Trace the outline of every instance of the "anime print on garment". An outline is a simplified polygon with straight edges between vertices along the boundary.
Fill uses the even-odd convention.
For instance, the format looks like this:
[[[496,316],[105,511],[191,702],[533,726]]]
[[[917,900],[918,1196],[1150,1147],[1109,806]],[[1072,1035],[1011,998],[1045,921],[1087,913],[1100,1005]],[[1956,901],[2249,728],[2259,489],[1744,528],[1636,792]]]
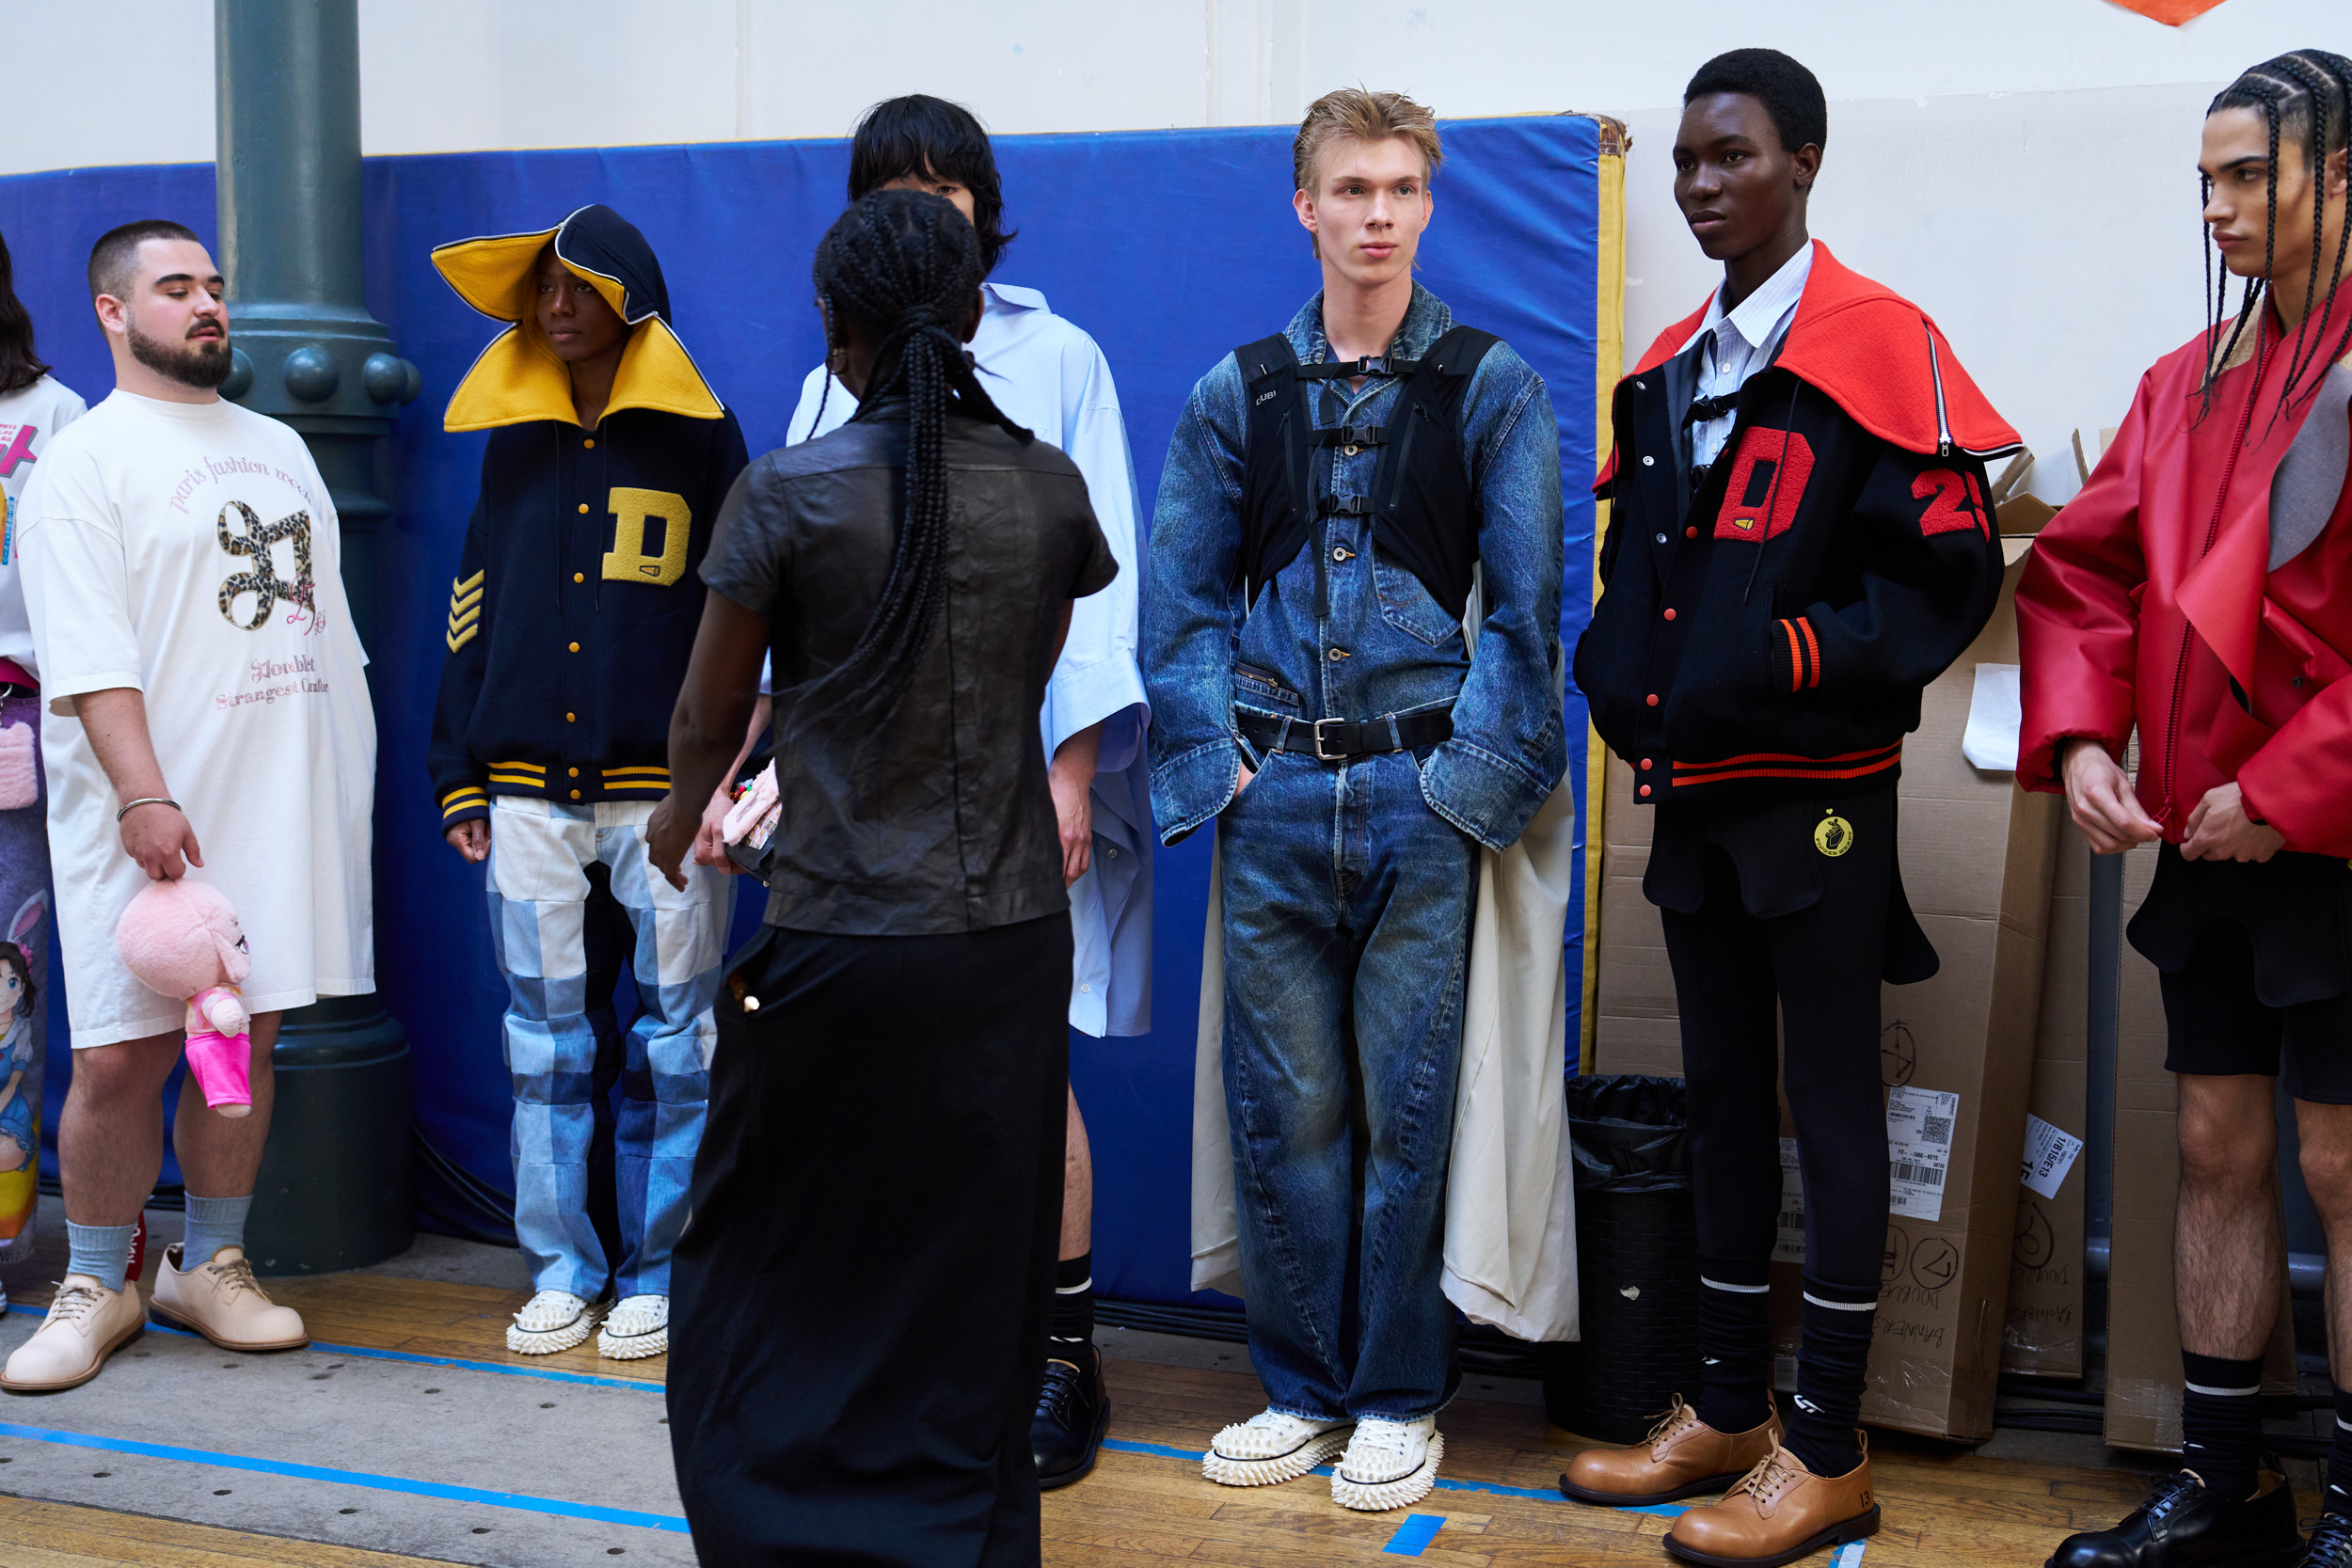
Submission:
[[[698,572],[721,504],[747,459],[739,429],[673,332],[660,262],[642,234],[609,208],[585,206],[553,229],[443,245],[434,262],[469,305],[511,325],[487,346],[452,397],[445,422],[451,431],[488,430],[479,498],[454,578],[428,765],[446,830],[488,819],[487,895],[497,956],[512,990],[503,1037],[514,1085],[516,1227],[538,1291],[571,1297],[528,1307],[509,1339],[532,1353],[579,1343],[609,1285],[621,1300],[663,1297],[704,1118],[715,998],[732,889],[718,871],[691,866],[688,892],[676,895],[645,863],[644,824],[670,784],[666,736],[705,593]],[[626,334],[607,402],[591,427],[580,425],[570,372],[539,322],[542,255],[550,249],[566,273],[619,318]],[[588,1216],[591,1157],[616,1076],[624,1097],[613,1138],[622,1257],[610,1258]],[[620,963],[629,962],[643,1011],[617,1039],[609,1002]],[[598,1343],[610,1354],[648,1354],[667,1303],[647,1308],[639,1344]]]
[[[1881,984],[1924,980],[1937,961],[1902,893],[1894,786],[1924,689],[1969,644],[1993,612],[2004,571],[1982,462],[2018,445],[1919,309],[1807,242],[1727,312],[1722,295],[1661,334],[1615,391],[1615,448],[1596,489],[1615,502],[1602,558],[1603,593],[1575,660],[1599,735],[1634,769],[1636,800],[1658,808],[1645,895],[1661,908],[1682,1021],[1702,1276],[1700,1398],[1654,1446],[1578,1455],[1562,1486],[1581,1501],[1628,1505],[1721,1490],[1749,1465],[1753,1496],[1779,1497],[1779,1511],[1735,1497],[1678,1519],[1668,1548],[1690,1561],[1770,1561],[1876,1529],[1879,1514],[1857,1432],[1890,1198],[1878,1049]],[[1785,1026],[1785,1084],[1807,1195],[1803,1344],[1794,1410],[1785,1428],[1772,1402],[1765,1291],[1777,1231],[1779,1093]]]

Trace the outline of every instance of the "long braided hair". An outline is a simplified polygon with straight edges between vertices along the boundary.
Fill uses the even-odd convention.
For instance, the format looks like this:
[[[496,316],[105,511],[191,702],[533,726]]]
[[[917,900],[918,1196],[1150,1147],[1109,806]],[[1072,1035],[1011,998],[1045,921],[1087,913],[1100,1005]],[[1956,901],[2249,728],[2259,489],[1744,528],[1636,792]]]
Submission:
[[[837,321],[852,322],[876,347],[872,378],[854,419],[904,419],[909,430],[904,514],[897,531],[889,570],[877,607],[849,656],[839,665],[792,693],[793,727],[878,725],[903,697],[933,633],[946,592],[944,562],[949,522],[949,489],[945,457],[946,419],[950,409],[993,422],[1025,446],[1034,437],[999,409],[982,387],[951,325],[964,319],[984,275],[979,237],[952,203],[928,193],[895,188],[870,193],[847,209],[818,245],[812,273],[831,340]]]
[[[2229,272],[2216,267],[2216,249],[2208,230],[2204,245],[2207,332],[2200,420],[2212,410],[2214,382],[2273,287],[2279,186],[2278,162],[2282,137],[2302,140],[2312,187],[2313,223],[2312,252],[2306,287],[2305,331],[2298,334],[2274,418],[2290,413],[2306,376],[2311,383],[2302,397],[2315,396],[2328,369],[2352,348],[2352,316],[2330,348],[2322,346],[2343,280],[2352,221],[2342,225],[2324,303],[2313,306],[2320,287],[2328,188],[2327,159],[2347,145],[2347,128],[2352,126],[2352,60],[2324,50],[2302,50],[2278,56],[2245,72],[2210,103],[2208,116],[2230,108],[2259,111],[2267,122],[2269,161],[2265,261],[2261,276],[2247,279],[2236,318],[2223,340]],[[2203,197],[2211,198],[2211,181],[2201,180]]]

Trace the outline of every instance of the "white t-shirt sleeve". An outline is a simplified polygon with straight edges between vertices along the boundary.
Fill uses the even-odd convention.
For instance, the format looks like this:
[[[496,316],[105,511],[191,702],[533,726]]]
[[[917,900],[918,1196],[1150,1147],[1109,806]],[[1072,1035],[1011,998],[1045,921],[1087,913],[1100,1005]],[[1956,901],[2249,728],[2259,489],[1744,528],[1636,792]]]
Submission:
[[[57,713],[72,712],[71,698],[83,693],[122,688],[145,689],[139,646],[132,623],[130,584],[124,545],[93,453],[76,450],[52,454],[26,495],[22,578],[43,689]]]

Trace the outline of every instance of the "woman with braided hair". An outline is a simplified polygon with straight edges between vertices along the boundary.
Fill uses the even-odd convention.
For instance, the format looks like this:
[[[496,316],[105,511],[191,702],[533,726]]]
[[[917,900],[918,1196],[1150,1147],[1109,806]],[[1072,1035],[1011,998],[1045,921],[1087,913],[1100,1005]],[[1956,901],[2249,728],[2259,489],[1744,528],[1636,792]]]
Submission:
[[[2052,1568],[2153,1568],[2228,1563],[2352,1568],[2352,301],[2343,290],[2348,269],[2346,137],[2352,126],[2352,60],[2304,49],[2247,71],[2208,109],[2200,163],[2208,238],[2206,330],[2153,365],[2099,468],[2039,539],[2016,594],[2024,670],[2020,784],[2067,795],[2074,819],[2102,854],[2161,840],[2152,889],[2126,934],[2159,971],[2179,1096],[2180,1190],[2173,1258],[2184,1368],[2184,1465],[2117,1528],[2068,1537]],[[2276,1182],[2275,1093],[2281,1075],[2296,1103],[2303,1175],[2328,1237],[2328,1318],[2338,1418],[2322,1516],[2304,1541],[2290,1486],[2259,1464],[2261,1361],[2279,1315],[2282,1244]],[[2140,741],[2137,780],[2120,763],[2135,726]],[[2231,277],[2244,280],[2235,316],[2225,315]]]
[[[710,592],[670,736],[673,787],[648,832],[652,860],[674,881],[754,707],[763,652],[773,657],[778,803],[765,929],[729,966],[719,1002],[710,1116],[676,1262],[670,1411],[681,1491],[703,1561],[1017,1565],[1040,1560],[1038,1483],[1027,1433],[1041,1378],[1060,1211],[1071,933],[1059,836],[1035,719],[1075,601],[1108,585],[1117,570],[1074,464],[999,412],[962,352],[981,314],[979,240],[952,204],[931,194],[886,189],[858,200],[823,239],[813,269],[830,351],[858,411],[841,429],[754,461],[724,503],[702,573]]]

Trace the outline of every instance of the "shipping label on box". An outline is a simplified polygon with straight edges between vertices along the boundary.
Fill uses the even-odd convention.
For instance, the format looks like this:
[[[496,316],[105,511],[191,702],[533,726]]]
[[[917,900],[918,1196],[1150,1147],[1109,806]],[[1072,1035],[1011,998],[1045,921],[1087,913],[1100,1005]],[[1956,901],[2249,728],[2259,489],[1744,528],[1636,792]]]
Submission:
[[[2021,1178],[2022,1185],[2043,1198],[2055,1198],[2085,1144],[2080,1139],[2030,1114],[2026,1121],[2026,1149]]]
[[[2078,830],[2062,825],[2049,917],[2049,943],[2037,1026],[2028,1101],[2028,1138],[2017,1207],[2000,1367],[2005,1374],[2075,1379],[2084,1372],[2085,1166],[2058,1139],[2030,1131],[2042,1125],[2070,1138],[2088,1125],[2087,1085],[2090,850]]]
[[[1925,1090],[1907,1085],[1888,1091],[1886,1120],[1890,1163],[1890,1215],[1935,1223],[1941,1219],[1945,1189],[1951,1160],[1953,1130],[1959,1115],[1960,1095],[1952,1092]]]

